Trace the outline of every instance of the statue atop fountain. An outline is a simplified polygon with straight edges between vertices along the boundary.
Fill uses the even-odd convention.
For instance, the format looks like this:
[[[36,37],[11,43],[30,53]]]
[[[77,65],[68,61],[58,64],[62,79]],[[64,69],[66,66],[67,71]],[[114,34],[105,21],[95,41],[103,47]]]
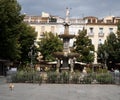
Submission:
[[[66,8],[66,15],[65,22],[68,23],[69,23],[70,11],[70,9],[68,8]]]

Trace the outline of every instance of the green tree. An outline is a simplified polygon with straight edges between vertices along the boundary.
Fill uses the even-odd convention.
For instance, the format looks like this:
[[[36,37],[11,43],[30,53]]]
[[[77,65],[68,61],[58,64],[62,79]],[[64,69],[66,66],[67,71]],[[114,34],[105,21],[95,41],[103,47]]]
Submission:
[[[120,22],[118,22],[117,29],[117,30],[116,34],[112,33],[110,33],[105,42],[103,43],[105,44],[100,45],[98,49],[98,58],[102,59],[100,61],[100,62],[105,63],[105,58],[106,60],[107,59],[107,61],[108,67],[112,67],[116,66],[116,63],[120,63],[120,55],[119,57],[120,53]],[[107,55],[107,58],[106,58],[105,54],[106,51]]]
[[[107,49],[106,48],[104,44],[99,44],[98,46],[97,57],[98,55],[97,59],[98,57],[98,62],[103,63],[105,63],[105,54],[104,53],[106,52],[103,52]]]
[[[81,31],[79,31],[78,34],[78,36],[76,36],[76,41],[74,43],[75,52],[79,53],[80,55],[78,59],[77,60],[82,62],[89,63],[94,61],[94,53],[93,55],[94,51],[94,46],[91,41],[91,39],[89,39],[87,35],[87,31],[85,30]]]
[[[21,8],[19,4],[18,4],[16,0],[0,0],[0,41],[1,39],[0,46],[0,58],[5,59],[14,60],[20,58],[20,53],[21,53],[20,49],[20,45],[18,40],[20,35],[19,30],[18,31],[21,21],[23,20],[23,16],[20,13]]]
[[[62,42],[59,38],[58,35],[54,35],[54,34],[50,32],[46,32],[45,34],[44,32],[44,37],[45,38],[41,39],[40,44],[40,51],[43,56],[43,59],[46,60],[51,61],[55,60],[54,55],[53,57],[53,53],[58,51],[62,51],[63,47],[63,43]]]
[[[116,63],[117,62],[119,57],[118,54],[119,51],[117,50],[119,50],[118,45],[117,36],[113,33],[112,33],[107,37],[106,44],[105,42],[106,48],[108,50],[106,50],[108,54],[109,58],[108,56],[108,62],[111,61],[113,62],[111,63]]]
[[[36,49],[37,49],[34,45],[35,39],[37,34],[36,33],[32,27],[27,24],[23,22],[21,25],[20,30],[20,35],[19,42],[21,47],[20,51],[21,49],[21,57],[20,61],[24,63],[26,63],[30,61],[30,58],[28,54],[31,50],[30,49],[33,44],[33,48],[32,48],[34,52],[33,51],[33,55],[37,52]]]
[[[110,62],[113,66],[114,67],[116,63],[120,62],[120,56],[119,58],[120,53],[120,49],[119,45],[120,47],[120,42],[118,42],[118,38],[116,37],[119,37],[115,35],[117,34],[111,33],[110,34],[105,41],[104,44],[100,45],[99,44],[98,53],[98,57],[102,60],[100,62],[109,64]],[[105,61],[106,59],[106,63]]]
[[[117,43],[118,41],[117,46],[117,52],[118,50],[117,55],[118,55],[117,62],[120,63],[120,55],[119,57],[120,53],[120,21],[119,21],[117,26],[118,26],[117,30],[118,28],[117,33]]]
[[[17,0],[0,0],[0,41],[1,39],[0,46],[0,59],[7,59],[13,61],[23,61],[28,60],[28,56],[27,56],[29,51],[31,50],[29,50],[30,46],[33,44],[36,34],[35,36],[35,31],[29,26],[23,22],[24,16],[25,15],[21,15],[20,10],[21,12],[21,7],[18,3]]]

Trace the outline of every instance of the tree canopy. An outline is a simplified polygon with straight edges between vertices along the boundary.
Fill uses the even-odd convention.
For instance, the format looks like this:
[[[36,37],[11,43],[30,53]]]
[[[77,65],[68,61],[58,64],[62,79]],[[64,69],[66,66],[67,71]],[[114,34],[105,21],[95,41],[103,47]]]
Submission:
[[[20,13],[21,9],[21,7],[17,1],[18,0],[0,0],[0,41],[1,39],[0,46],[0,59],[7,59],[13,61],[20,60],[22,56],[23,59],[23,55],[25,55],[28,49],[27,50],[25,49],[30,47],[28,46],[31,45],[34,41],[33,42],[35,35],[32,35],[35,33],[28,25],[23,22],[24,17],[25,16]]]
[[[81,31],[79,31],[78,34],[78,36],[76,36],[76,41],[74,43],[75,52],[79,53],[80,55],[80,56],[77,60],[82,62],[89,63],[94,61],[94,46],[91,41],[91,39],[89,39],[87,35],[87,31],[85,30]]]
[[[58,35],[56,35],[50,32],[46,32],[45,34],[44,32],[44,38],[41,39],[40,44],[40,48],[39,48],[44,60],[52,61],[55,60],[54,55],[53,57],[53,53],[58,51],[62,51],[63,47],[63,43],[62,42],[59,38]]]
[[[31,27],[27,24],[23,22],[21,25],[20,30],[20,36],[19,41],[21,49],[20,48],[21,52],[21,57],[20,61],[25,62],[23,63],[28,62],[30,61],[30,58],[28,54],[30,51],[31,46],[35,44],[34,43],[36,38],[36,33],[32,27]],[[36,49],[35,45],[33,49],[36,50]]]
[[[98,50],[98,58],[102,59],[100,61],[101,63],[105,63],[105,58],[107,61],[107,65],[112,65],[112,67],[115,67],[116,65],[116,63],[120,63],[120,55],[119,57],[120,53],[120,41],[119,34],[120,28],[120,24],[118,24],[118,30],[116,34],[112,33],[111,32],[105,41],[104,44],[99,45]]]

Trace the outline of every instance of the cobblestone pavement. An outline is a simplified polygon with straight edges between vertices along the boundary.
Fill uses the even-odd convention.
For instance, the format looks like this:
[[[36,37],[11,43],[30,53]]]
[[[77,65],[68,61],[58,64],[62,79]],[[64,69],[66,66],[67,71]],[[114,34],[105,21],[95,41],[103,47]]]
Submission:
[[[0,84],[0,100],[120,100],[120,86],[118,85],[100,85],[98,84],[94,85],[90,85],[72,84],[43,84],[39,86],[38,84],[24,84],[22,83],[14,84],[15,87],[13,91],[9,90],[9,84],[5,83],[7,84]]]

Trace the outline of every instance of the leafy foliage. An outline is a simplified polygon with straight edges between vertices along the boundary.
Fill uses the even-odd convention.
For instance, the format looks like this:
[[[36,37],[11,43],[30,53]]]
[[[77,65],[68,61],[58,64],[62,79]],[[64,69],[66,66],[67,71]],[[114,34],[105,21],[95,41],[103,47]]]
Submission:
[[[42,76],[39,75],[41,74],[35,71],[34,72],[32,68],[32,71],[26,71],[22,70],[17,72],[16,74],[11,77],[12,82],[19,83],[40,83],[38,84],[42,83]]]
[[[5,59],[13,59],[11,60],[18,58],[20,58],[20,45],[18,39],[20,34],[18,30],[19,28],[19,26],[22,20],[23,20],[23,16],[21,15],[20,14],[21,7],[20,6],[17,2],[16,0],[0,0],[0,27],[1,25],[0,32],[0,41],[1,39],[0,46],[0,58]]]
[[[119,20],[117,27],[118,25],[117,36],[117,62],[119,62],[120,64],[120,55],[119,57],[120,53],[120,22]]]
[[[63,43],[62,42],[57,35],[54,35],[54,34],[50,32],[49,33],[45,32],[47,33],[44,33],[44,37],[45,38],[41,39],[40,46],[40,52],[42,53],[43,57],[44,60],[48,60],[51,61],[55,59],[53,56],[53,53],[58,51],[62,51],[63,47]]]
[[[19,41],[21,45],[20,44],[21,48],[21,59],[19,59],[23,62],[25,62],[29,61],[28,52],[30,52],[30,47],[34,44],[35,36],[36,38],[36,33],[33,28],[28,25],[24,23],[22,23],[20,29],[20,36]],[[35,50],[36,48],[37,47],[32,48]]]
[[[105,73],[101,73],[103,74],[97,74],[96,76],[96,80],[101,84],[113,84],[114,82],[114,81],[111,74]]]
[[[107,38],[107,40],[103,43],[105,44],[101,44],[98,49],[98,56],[101,60],[102,63],[106,63],[104,62],[105,58],[107,60],[107,64],[111,63],[113,66],[114,68],[115,63],[119,63],[120,61],[120,55],[119,57],[120,53],[120,45],[119,36],[115,35],[117,34],[111,33],[110,34]]]
[[[23,22],[24,16],[20,14],[21,9],[20,5],[17,2],[17,0],[0,0],[0,41],[1,39],[0,46],[0,59],[7,59],[13,61],[19,60],[23,61],[26,60],[29,49],[28,51],[28,47],[29,48],[31,44],[33,44],[35,37],[35,33],[33,29]]]
[[[105,64],[107,60],[107,62],[111,61],[115,61],[114,56],[115,56],[114,53],[115,55],[115,50],[114,49],[116,48],[114,48],[116,44],[115,41],[116,41],[116,37],[114,33],[111,33],[107,38],[107,40],[103,43],[105,44],[100,44],[98,47],[98,54],[99,62],[100,62]],[[109,47],[108,48],[108,46],[109,46]]]
[[[92,62],[94,59],[94,54],[89,52],[94,51],[94,46],[92,44],[91,40],[88,38],[86,30],[82,30],[84,31],[79,31],[78,34],[77,38],[76,36],[76,41],[74,43],[75,52],[79,53],[80,54],[80,58],[79,56],[78,61],[84,62],[87,63]]]

